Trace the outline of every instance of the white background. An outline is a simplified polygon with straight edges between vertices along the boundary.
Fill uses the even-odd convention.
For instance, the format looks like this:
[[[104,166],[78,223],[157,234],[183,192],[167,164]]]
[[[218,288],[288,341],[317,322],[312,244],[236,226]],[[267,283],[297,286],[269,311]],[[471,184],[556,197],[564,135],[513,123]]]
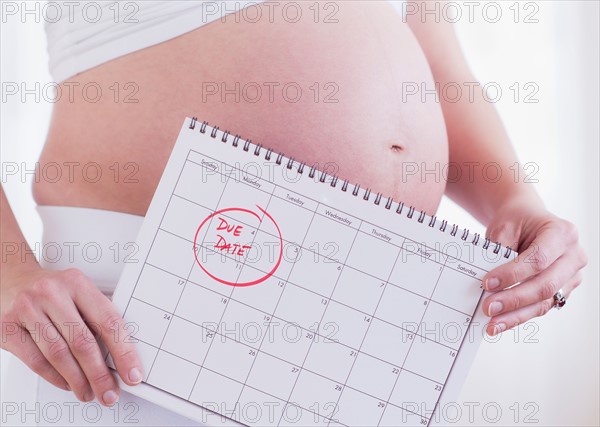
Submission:
[[[445,408],[445,415],[449,421],[456,415],[456,425],[491,424],[586,425],[599,425],[599,327],[598,220],[599,102],[598,29],[599,9],[597,1],[547,1],[534,3],[540,8],[534,17],[538,23],[525,23],[525,2],[520,3],[520,22],[515,23],[513,14],[493,24],[476,8],[474,24],[465,16],[455,25],[464,50],[477,77],[482,83],[497,82],[503,90],[501,99],[496,104],[522,163],[535,162],[539,167],[537,188],[551,211],[577,224],[590,261],[582,285],[571,297],[567,306],[513,332],[507,332],[495,343],[484,341],[456,407]],[[1,162],[25,162],[30,166],[36,161],[44,141],[52,105],[42,100],[38,104],[30,97],[25,104],[16,96],[1,104]],[[26,24],[12,20],[2,24],[1,42],[2,82],[25,82],[31,88],[35,82],[52,82],[47,67],[46,45],[43,24],[28,20]],[[41,226],[30,191],[31,175],[25,184],[13,179],[6,182],[3,174],[2,179],[10,202],[29,242],[40,241]],[[445,198],[437,215],[482,233],[482,226]],[[540,90],[532,97],[537,103],[524,103],[524,96],[531,92],[523,89],[526,82],[534,82]],[[518,103],[509,87],[516,81],[521,89]],[[502,2],[504,14],[508,11],[508,2]]]

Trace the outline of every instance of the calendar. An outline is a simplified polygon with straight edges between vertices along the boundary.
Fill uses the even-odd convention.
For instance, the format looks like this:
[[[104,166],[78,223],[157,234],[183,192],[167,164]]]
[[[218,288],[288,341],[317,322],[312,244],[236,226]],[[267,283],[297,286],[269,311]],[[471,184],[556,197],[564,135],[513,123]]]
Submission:
[[[514,251],[466,230],[309,165],[305,165],[231,133],[187,117],[138,235],[139,262],[126,265],[112,300],[128,324],[144,368],[143,384],[133,387],[120,384],[126,390],[200,422],[217,425],[284,426],[382,426],[445,424],[439,408],[456,398],[487,325],[479,305],[485,293],[480,282],[487,271],[516,257]],[[115,368],[109,354],[106,363]]]

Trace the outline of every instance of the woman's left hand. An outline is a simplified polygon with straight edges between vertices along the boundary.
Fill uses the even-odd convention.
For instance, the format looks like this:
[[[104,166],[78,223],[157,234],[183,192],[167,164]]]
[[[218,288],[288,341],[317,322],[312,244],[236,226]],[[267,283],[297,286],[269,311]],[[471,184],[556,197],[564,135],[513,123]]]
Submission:
[[[525,322],[533,318],[544,315],[554,307],[554,294],[561,289],[566,299],[582,280],[582,269],[587,263],[587,258],[580,244],[577,229],[573,224],[550,213],[535,199],[525,197],[512,200],[499,209],[487,228],[487,237],[517,250],[519,254],[515,260],[489,271],[483,279],[483,287],[494,293],[484,300],[483,307],[485,314],[491,317],[487,330],[488,335],[495,335]]]

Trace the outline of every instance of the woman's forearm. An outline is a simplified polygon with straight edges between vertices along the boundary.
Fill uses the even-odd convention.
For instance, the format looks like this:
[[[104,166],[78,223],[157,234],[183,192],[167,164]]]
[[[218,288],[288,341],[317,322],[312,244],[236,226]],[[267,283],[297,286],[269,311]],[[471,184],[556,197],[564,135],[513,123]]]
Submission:
[[[447,195],[466,209],[487,227],[496,210],[508,201],[518,197],[533,203],[542,203],[532,184],[524,182],[525,174],[519,162],[505,130],[493,104],[486,100],[481,91],[474,90],[472,98],[464,96],[456,103],[440,98],[446,123],[449,142],[449,158]],[[453,80],[458,83],[476,81],[470,74],[466,72],[461,75],[448,76],[443,74],[435,77],[442,86]]]
[[[541,202],[533,186],[523,181],[525,174],[518,162],[517,157],[493,103],[485,99],[482,88],[470,70],[459,44],[451,23],[443,21],[437,22],[432,19],[425,20],[416,16],[409,16],[408,24],[419,42],[426,56],[439,92],[438,96],[446,124],[449,144],[449,165],[440,165],[440,170],[447,171],[447,195],[460,204],[487,227],[497,208],[517,196],[536,204]],[[460,93],[452,88],[461,88]]]
[[[10,282],[12,277],[25,271],[29,271],[41,268],[40,267],[23,234],[18,224],[6,197],[3,187],[0,185],[0,221],[1,251],[2,263],[0,286],[4,286],[6,283]]]

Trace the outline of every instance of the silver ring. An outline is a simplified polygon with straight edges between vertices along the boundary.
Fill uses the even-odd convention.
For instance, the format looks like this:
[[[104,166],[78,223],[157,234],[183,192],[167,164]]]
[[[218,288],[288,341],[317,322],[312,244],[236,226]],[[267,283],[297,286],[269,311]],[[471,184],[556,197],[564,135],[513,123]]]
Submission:
[[[553,298],[554,302],[553,307],[557,309],[559,309],[563,308],[566,304],[566,299],[561,288],[554,294]]]

